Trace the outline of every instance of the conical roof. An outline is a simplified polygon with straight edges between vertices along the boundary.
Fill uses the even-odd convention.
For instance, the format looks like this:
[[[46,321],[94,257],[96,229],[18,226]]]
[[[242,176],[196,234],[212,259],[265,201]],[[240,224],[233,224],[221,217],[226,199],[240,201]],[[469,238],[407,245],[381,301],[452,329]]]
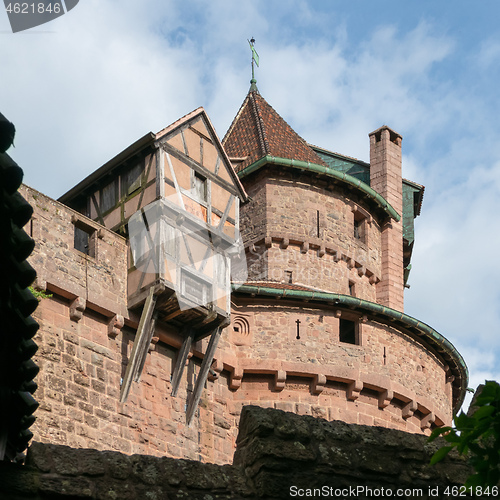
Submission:
[[[224,148],[230,158],[238,158],[242,159],[237,166],[237,172],[267,155],[277,157],[314,163],[322,165],[327,165],[272,107],[267,102],[256,89],[252,87],[224,138],[223,143]]]

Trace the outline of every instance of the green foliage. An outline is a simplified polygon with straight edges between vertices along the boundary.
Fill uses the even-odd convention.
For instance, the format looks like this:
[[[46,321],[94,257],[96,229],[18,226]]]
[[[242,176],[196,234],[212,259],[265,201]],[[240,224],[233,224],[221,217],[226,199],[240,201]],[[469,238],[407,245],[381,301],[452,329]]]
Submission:
[[[454,418],[454,427],[445,427],[434,429],[428,441],[434,441],[438,436],[442,436],[449,445],[441,447],[431,458],[431,464],[439,463],[452,449],[456,449],[460,455],[469,457],[469,461],[476,472],[468,477],[465,486],[470,487],[480,486],[484,487],[497,485],[500,479],[500,385],[494,381],[487,381],[478,395],[474,402],[475,411],[470,417],[463,412]]]
[[[29,289],[30,291],[33,295],[36,298],[40,301],[41,300],[44,298],[48,298],[52,297],[52,294],[49,294],[43,290],[38,290],[36,289],[32,286],[30,286]]]

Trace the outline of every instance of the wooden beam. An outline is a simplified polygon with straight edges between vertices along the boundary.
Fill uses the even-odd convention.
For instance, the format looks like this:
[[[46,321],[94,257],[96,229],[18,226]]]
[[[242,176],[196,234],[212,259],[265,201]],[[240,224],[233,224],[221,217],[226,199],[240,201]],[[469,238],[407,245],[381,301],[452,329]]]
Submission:
[[[154,311],[150,323],[149,328],[144,340],[139,356],[141,357],[139,366],[135,374],[134,379],[135,382],[140,382],[140,379],[151,344],[155,329],[156,323],[158,316],[158,311]]]
[[[196,381],[194,390],[188,405],[186,419],[188,427],[190,425],[195,412],[198,406],[202,391],[205,385],[208,375],[221,334],[222,328],[217,327],[212,334],[205,354],[202,363],[199,374]]]
[[[176,362],[172,376],[172,396],[175,397],[177,393],[185,366],[191,347],[195,332],[193,329],[189,329],[178,354]]]
[[[178,150],[172,146],[165,142],[162,145],[166,152],[173,156],[191,168],[195,170],[200,172],[203,176],[209,179],[225,189],[227,191],[236,196],[238,196],[238,192],[235,186],[228,182],[197,162],[188,156],[184,155]]]
[[[149,348],[151,340],[149,336],[151,332],[151,322],[156,302],[156,296],[154,295],[155,287],[151,287],[142,312],[133,347],[127,366],[125,375],[122,382],[120,393],[120,403],[126,402],[130,389],[133,380],[140,378],[140,369],[142,369],[143,363]]]

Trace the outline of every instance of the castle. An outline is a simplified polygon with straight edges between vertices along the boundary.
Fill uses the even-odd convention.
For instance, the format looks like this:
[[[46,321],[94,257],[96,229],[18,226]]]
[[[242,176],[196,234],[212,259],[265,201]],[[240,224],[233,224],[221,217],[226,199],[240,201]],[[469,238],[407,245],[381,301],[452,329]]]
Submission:
[[[45,293],[34,316],[40,324],[36,361],[40,367],[36,397],[40,404],[32,430],[36,441],[85,448],[191,459],[222,464],[232,462],[241,408],[250,404],[324,418],[427,434],[432,428],[451,423],[453,413],[463,402],[468,380],[467,366],[452,344],[430,326],[402,312],[414,240],[414,220],[420,213],[424,187],[402,178],[401,136],[386,125],[371,133],[369,164],[307,143],[271,107],[253,84],[222,142],[201,107],[156,134],[146,134],[56,201],[24,185],[20,191],[35,211],[26,229],[37,245],[29,261],[37,271],[36,288]],[[230,275],[244,261],[248,274]]]

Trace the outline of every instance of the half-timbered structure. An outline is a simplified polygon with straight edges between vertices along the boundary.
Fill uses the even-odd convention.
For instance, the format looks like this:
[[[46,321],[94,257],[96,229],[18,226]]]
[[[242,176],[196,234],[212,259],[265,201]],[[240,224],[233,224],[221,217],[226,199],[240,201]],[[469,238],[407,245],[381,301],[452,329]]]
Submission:
[[[199,108],[156,134],[150,132],[62,197],[62,201],[105,227],[126,236],[129,242],[128,289],[128,309],[143,308],[134,346],[121,387],[121,401],[126,401],[132,380],[139,381],[157,321],[167,322],[179,329],[184,340],[173,375],[173,395],[176,393],[192,342],[210,336],[209,348],[188,411],[188,421],[196,407],[212,361],[221,331],[230,321],[231,276],[238,270],[239,278],[246,278],[243,246],[239,234],[239,205],[246,200],[246,195],[205,111]],[[95,253],[95,240],[100,234],[92,227],[78,221],[75,225],[75,248],[91,255]]]

